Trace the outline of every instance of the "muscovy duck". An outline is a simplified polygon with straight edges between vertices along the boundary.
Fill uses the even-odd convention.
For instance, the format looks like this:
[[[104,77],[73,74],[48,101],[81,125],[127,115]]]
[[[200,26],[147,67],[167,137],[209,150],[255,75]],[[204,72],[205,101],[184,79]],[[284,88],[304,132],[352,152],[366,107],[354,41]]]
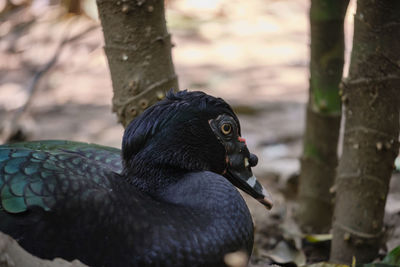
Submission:
[[[224,266],[224,254],[244,249],[250,256],[253,244],[253,224],[248,208],[233,184],[257,199],[269,209],[272,205],[269,195],[252,174],[251,167],[257,165],[257,157],[249,152],[241,135],[239,121],[229,105],[224,101],[201,92],[182,91],[175,94],[170,91],[165,99],[149,108],[126,128],[122,143],[122,150],[98,145],[67,141],[41,141],[20,143],[0,146],[0,230],[14,237],[22,247],[37,256],[48,259],[59,257],[69,260],[78,259],[91,266]]]

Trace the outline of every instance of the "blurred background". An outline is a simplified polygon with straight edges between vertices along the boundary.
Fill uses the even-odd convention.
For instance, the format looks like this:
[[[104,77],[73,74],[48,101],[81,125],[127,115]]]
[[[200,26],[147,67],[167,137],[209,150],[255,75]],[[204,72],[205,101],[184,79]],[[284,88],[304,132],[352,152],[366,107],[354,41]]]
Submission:
[[[245,1],[209,0],[205,1],[185,0],[171,0],[166,2],[167,24],[174,42],[173,58],[181,89],[200,90],[225,99],[233,105],[242,106],[243,113],[250,113],[273,102],[272,109],[277,109],[276,103],[291,112],[294,120],[287,124],[289,134],[300,133],[303,120],[303,106],[307,99],[308,88],[309,28],[307,14],[310,2],[306,0],[265,0]],[[94,0],[52,0],[0,0],[0,111],[2,116],[22,106],[28,98],[32,80],[49,63],[53,63],[44,74],[39,74],[40,80],[35,89],[35,97],[31,104],[29,118],[25,118],[26,128],[31,121],[33,128],[27,131],[33,139],[64,138],[69,137],[76,140],[97,142],[119,147],[122,130],[110,112],[112,93],[111,79],[103,49],[104,42]],[[261,124],[255,130],[262,132],[266,139],[283,135],[279,132],[274,134],[276,126],[269,123],[267,128]],[[355,9],[353,4],[348,11],[347,28],[352,29],[352,15]],[[79,36],[58,50],[61,41]],[[57,55],[56,62],[50,62]],[[348,29],[349,41],[351,33]],[[278,122],[284,119],[276,118]]]
[[[249,1],[208,0],[204,1],[188,0],[168,0],[166,4],[167,24],[175,46],[172,51],[174,63],[181,89],[200,90],[227,100],[240,115],[248,117],[242,120],[244,134],[253,150],[274,144],[271,149],[261,149],[261,154],[270,157],[287,155],[293,158],[296,166],[301,147],[300,143],[304,121],[304,107],[308,93],[309,31],[308,14],[310,0],[259,0]],[[0,120],[9,120],[12,113],[22,107],[33,91],[35,97],[30,101],[28,116],[24,116],[22,126],[29,139],[69,139],[99,143],[119,147],[123,130],[111,112],[112,85],[105,55],[103,51],[104,42],[96,7],[95,0],[0,0]],[[347,59],[351,50],[352,20],[355,9],[355,1],[351,1],[346,20]],[[0,135],[0,142],[5,142],[7,125],[3,124],[3,131]],[[282,142],[289,143],[290,147],[275,145]],[[64,40],[74,39],[61,46]]]
[[[166,0],[167,25],[174,44],[173,59],[181,89],[198,90],[223,98],[234,107],[241,121],[243,134],[251,151],[259,156],[259,164],[254,171],[264,185],[272,191],[275,199],[275,207],[269,214],[255,201],[247,199],[254,216],[257,232],[253,264],[262,264],[264,258],[281,240],[291,238],[296,241],[296,225],[291,219],[291,207],[288,203],[296,190],[304,124],[305,106],[308,96],[309,30],[308,13],[310,0],[254,0],[250,1],[230,0]],[[89,142],[120,147],[123,128],[117,121],[116,115],[111,112],[112,86],[106,58],[103,50],[104,42],[94,0],[0,0],[0,144],[8,140],[16,117],[29,99],[29,104],[23,117],[18,118],[20,130],[18,138],[31,140],[48,139],[63,139]],[[346,55],[345,76],[347,72],[351,45],[355,1],[351,1],[345,21],[346,43]],[[391,193],[388,198],[386,212],[400,215],[400,195]],[[390,232],[389,249],[400,243],[400,226]],[[301,261],[305,261],[304,252],[281,247],[278,251],[286,249]],[[400,191],[400,182],[391,187],[392,192]],[[396,225],[399,219],[387,221],[387,225]]]

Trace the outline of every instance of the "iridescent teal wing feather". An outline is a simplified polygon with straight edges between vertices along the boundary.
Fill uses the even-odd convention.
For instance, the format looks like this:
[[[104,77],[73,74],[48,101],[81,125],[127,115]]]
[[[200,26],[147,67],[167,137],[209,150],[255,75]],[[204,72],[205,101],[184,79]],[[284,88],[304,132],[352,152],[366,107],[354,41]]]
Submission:
[[[74,195],[74,192],[81,192],[84,187],[87,194],[104,190],[108,190],[109,182],[107,179],[111,172],[120,173],[122,169],[122,163],[119,149],[91,144],[67,141],[55,141],[41,141],[20,143],[0,146],[0,197],[1,199],[0,208],[10,213],[18,213],[26,211],[31,206],[37,206],[41,207],[45,210],[50,210],[59,197],[65,196],[66,193]]]

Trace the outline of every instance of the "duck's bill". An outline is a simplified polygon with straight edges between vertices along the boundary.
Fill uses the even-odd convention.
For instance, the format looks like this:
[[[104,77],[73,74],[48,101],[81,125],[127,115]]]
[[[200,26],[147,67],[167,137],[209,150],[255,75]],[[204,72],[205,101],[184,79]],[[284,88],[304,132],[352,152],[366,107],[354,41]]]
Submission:
[[[245,169],[239,172],[235,170],[228,169],[226,175],[230,182],[254,198],[264,205],[267,209],[271,209],[273,205],[273,201],[271,196],[267,190],[258,182],[255,176],[254,176],[249,168],[245,168]]]
[[[237,120],[235,121],[230,115],[223,114],[214,119],[209,120],[210,127],[218,139],[225,148],[226,152],[226,161],[227,165],[223,174],[231,183],[262,203],[267,209],[271,209],[273,205],[271,196],[268,192],[257,180],[250,168],[256,166],[258,161],[257,156],[250,153],[247,147],[245,139],[240,136],[240,129],[238,129]],[[228,129],[223,132],[224,126],[230,126]]]

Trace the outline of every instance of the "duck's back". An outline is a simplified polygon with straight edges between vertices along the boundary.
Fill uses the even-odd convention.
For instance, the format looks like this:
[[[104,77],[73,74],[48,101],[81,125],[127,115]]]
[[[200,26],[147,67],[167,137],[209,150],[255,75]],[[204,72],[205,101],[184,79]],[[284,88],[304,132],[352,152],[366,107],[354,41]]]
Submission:
[[[133,255],[139,253],[134,251],[134,247],[127,245],[134,243],[135,239],[150,243],[152,238],[145,238],[152,225],[143,219],[154,215],[157,208],[149,197],[129,185],[117,174],[122,171],[120,150],[112,148],[78,142],[60,141],[38,141],[0,146],[0,230],[12,236],[27,250],[33,254],[43,258],[51,259],[55,257],[61,257],[68,260],[78,259],[92,266],[126,266],[134,259]],[[126,206],[132,206],[129,211]]]
[[[97,227],[96,220],[99,216],[99,211],[107,211],[107,203],[111,204],[110,192],[111,186],[110,178],[122,169],[119,149],[77,142],[61,141],[38,141],[0,146],[0,195],[1,199],[0,212],[0,230],[12,236],[26,249],[36,255],[44,258],[63,257],[67,259],[73,259],[77,257],[74,253],[79,250],[83,256],[92,250],[85,240]],[[103,207],[95,207],[97,203]]]

